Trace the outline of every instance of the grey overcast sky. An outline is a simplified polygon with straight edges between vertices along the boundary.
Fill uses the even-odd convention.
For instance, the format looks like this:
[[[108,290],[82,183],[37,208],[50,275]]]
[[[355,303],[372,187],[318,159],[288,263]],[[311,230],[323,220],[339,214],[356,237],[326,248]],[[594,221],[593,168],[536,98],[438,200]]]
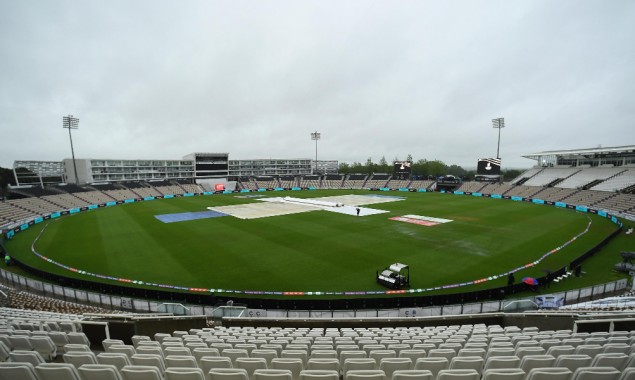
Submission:
[[[231,159],[270,158],[315,158],[315,145],[309,133],[319,130],[318,158],[346,162],[415,157],[475,168],[477,158],[496,156],[497,132],[491,125],[491,118],[504,117],[507,125],[501,132],[501,155],[504,168],[527,168],[534,163],[521,155],[546,150],[635,145],[635,0],[574,0],[302,1],[30,0],[0,0],[0,166],[11,167],[14,160],[60,160],[71,156],[68,134],[62,127],[62,116],[72,114],[80,119],[80,129],[72,133],[77,158],[178,159],[191,152],[228,152]]]

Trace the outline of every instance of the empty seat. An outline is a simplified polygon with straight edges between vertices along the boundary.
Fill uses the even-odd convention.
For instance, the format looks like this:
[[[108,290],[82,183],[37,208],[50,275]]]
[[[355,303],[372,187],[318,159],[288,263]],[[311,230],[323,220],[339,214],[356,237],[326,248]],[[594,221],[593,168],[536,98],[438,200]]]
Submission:
[[[581,367],[576,370],[570,380],[618,380],[621,374],[621,372],[616,369],[612,367]]]
[[[352,370],[348,371],[344,377],[344,380],[387,380],[384,372],[380,370]]]
[[[622,374],[619,380],[635,380],[635,367],[626,367],[622,372]]]
[[[393,373],[392,380],[434,380],[433,373],[428,370],[398,370]]]
[[[44,359],[50,361],[54,359],[57,355],[57,346],[50,337],[46,336],[31,336],[29,339],[32,346],[34,350],[41,354]]]
[[[202,357],[199,361],[199,367],[203,369],[205,373],[208,373],[210,369],[219,368],[234,368],[230,358],[220,356],[222,357]]]
[[[201,369],[197,367],[196,368],[182,367],[167,367],[164,373],[164,380],[205,380],[205,375]]]
[[[73,365],[77,368],[84,364],[98,364],[97,359],[94,353],[90,352],[67,352],[63,356],[64,363],[68,363]]]
[[[82,380],[75,366],[71,364],[67,363],[43,363],[34,368],[40,380],[58,380],[62,379],[67,380]]]
[[[86,380],[122,380],[119,370],[116,366],[112,365],[104,364],[86,364],[79,367],[78,371],[82,377]]]
[[[67,332],[67,336],[69,341],[69,343],[76,344],[84,344],[90,347],[91,343],[89,339],[87,337],[83,332]]]
[[[546,353],[547,355],[551,355],[557,358],[562,355],[570,355],[575,353],[575,347],[568,345],[562,345],[558,346],[554,346],[549,348]]]
[[[543,347],[518,347],[520,348],[516,348],[515,355],[521,359],[525,356],[528,355],[543,355],[547,352],[546,351]]]
[[[12,350],[17,350],[32,351],[33,347],[31,343],[28,335],[12,335],[8,337]]]
[[[488,369],[509,368],[519,368],[521,361],[519,357],[513,356],[499,356],[497,357],[491,357],[487,359],[485,363],[484,370]]]
[[[200,358],[206,356],[217,357],[221,356],[218,350],[214,348],[209,348],[197,347],[192,350],[192,356],[196,357],[197,362],[200,361]]]
[[[568,380],[572,377],[573,372],[567,368],[563,367],[547,367],[545,368],[533,368],[527,373],[526,380]]]
[[[591,363],[591,367],[611,367],[615,368],[620,371],[625,368],[627,362],[629,358],[629,356],[622,353],[602,353],[596,355],[593,359]]]
[[[233,364],[235,363],[235,359],[239,357],[249,357],[247,351],[244,349],[232,349],[226,348],[228,349],[223,349],[221,353],[222,356],[229,357]]]
[[[340,363],[338,359],[332,358],[310,358],[307,363],[307,368],[310,370],[330,370],[339,371],[340,367]]]
[[[383,371],[388,379],[391,379],[394,371],[401,370],[408,370],[413,369],[414,365],[413,361],[409,358],[382,358],[379,363],[379,369]]]
[[[346,373],[350,370],[369,370],[376,369],[377,364],[375,360],[370,358],[347,358],[344,362],[342,368],[343,376],[346,376]]]
[[[123,380],[163,380],[163,372],[154,366],[130,365],[131,366],[126,366],[120,370]]]
[[[428,351],[428,357],[443,357],[450,361],[457,355],[457,351],[453,349],[443,349],[440,348],[436,349],[432,349]]]
[[[246,370],[241,368],[216,368],[209,371],[207,376],[209,380],[248,380],[249,378]]]
[[[292,373],[290,370],[276,369],[261,369],[255,371],[253,379],[256,380],[292,380]]]
[[[339,380],[339,372],[332,370],[303,370],[300,374],[300,380]]]
[[[298,379],[300,373],[304,368],[302,360],[299,358],[274,358],[271,362],[271,368],[276,369],[284,369],[292,371],[292,379]]]
[[[449,368],[449,360],[444,357],[428,357],[426,358],[419,358],[415,363],[414,369],[421,370],[428,370],[432,372],[435,378],[440,370],[447,369]]]
[[[135,353],[140,354],[154,354],[159,355],[164,358],[163,350],[159,347],[155,346],[150,346],[140,345],[135,349]]]
[[[476,370],[472,369],[447,369],[445,370],[440,370],[437,376],[436,380],[454,380],[452,379],[461,380],[480,380],[480,374]]]
[[[490,369],[485,369],[483,373],[482,380],[524,380],[526,373],[522,370],[518,368],[494,368]]]
[[[477,371],[480,375],[484,367],[484,359],[479,356],[466,356],[462,357],[456,357],[451,360],[449,369],[472,369]]]
[[[169,355],[164,358],[166,368],[198,368],[198,364],[196,360],[193,356],[189,355]]]
[[[30,363],[22,362],[0,362],[0,379],[5,380],[14,380],[18,379],[23,380],[39,380],[37,375],[35,371],[35,367]]]
[[[34,367],[38,365],[46,362],[44,358],[36,351],[15,350],[10,353],[10,357],[11,361],[16,362],[26,362],[32,364]]]
[[[478,356],[484,359],[485,359],[486,355],[486,351],[484,349],[480,348],[462,348],[464,349],[460,349],[457,355],[458,357],[471,356]]]
[[[527,373],[533,368],[550,367],[554,365],[556,360],[553,356],[549,355],[527,355],[521,359],[520,368]]]
[[[130,345],[110,345],[109,347],[105,349],[106,352],[113,353],[122,353],[126,354],[129,358],[136,353],[134,346]]]
[[[234,368],[241,368],[246,370],[249,377],[252,378],[253,374],[256,369],[269,369],[265,358],[237,358],[234,364]]]
[[[115,339],[105,339],[103,340],[102,341],[102,346],[107,352],[107,350],[110,346],[117,345],[123,345],[125,344],[123,340]]]
[[[104,352],[97,354],[96,358],[98,364],[109,365],[113,365],[120,371],[124,366],[132,364],[130,360],[126,354],[120,353],[111,353]]]
[[[572,355],[560,355],[556,360],[555,367],[563,367],[567,368],[573,372],[578,368],[591,366],[592,358],[588,355],[570,354]]]
[[[587,344],[583,344],[585,345],[580,345],[576,347],[575,354],[585,354],[591,356],[592,358],[596,355],[602,352],[602,346],[596,344],[591,345]]]
[[[162,356],[154,354],[134,354],[130,359],[131,365],[144,366],[152,366],[157,367],[162,374],[165,370],[165,364],[164,359]],[[98,354],[98,361],[100,356],[102,354]]]

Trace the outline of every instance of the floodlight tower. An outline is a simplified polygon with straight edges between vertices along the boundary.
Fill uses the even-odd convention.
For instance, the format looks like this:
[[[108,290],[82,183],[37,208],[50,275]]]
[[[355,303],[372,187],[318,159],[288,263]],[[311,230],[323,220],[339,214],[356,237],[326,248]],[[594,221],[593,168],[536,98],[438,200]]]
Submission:
[[[496,158],[500,158],[499,152],[500,146],[500,130],[505,127],[505,125],[504,118],[495,118],[497,119],[492,119],[492,123],[493,127],[494,128],[498,129],[498,138],[497,153]]]
[[[76,184],[79,184],[79,182],[76,165],[73,146],[71,132],[72,129],[78,129],[79,119],[72,116],[74,115],[63,116],[63,128],[69,129],[69,136],[71,148],[73,164],[74,169],[75,181]]]
[[[316,132],[311,133],[311,139],[314,140],[316,145],[315,146],[315,173],[317,173],[318,160],[317,145],[318,140],[322,139],[321,138],[321,133],[320,133],[316,131]],[[314,174],[313,171],[312,169],[312,174]]]

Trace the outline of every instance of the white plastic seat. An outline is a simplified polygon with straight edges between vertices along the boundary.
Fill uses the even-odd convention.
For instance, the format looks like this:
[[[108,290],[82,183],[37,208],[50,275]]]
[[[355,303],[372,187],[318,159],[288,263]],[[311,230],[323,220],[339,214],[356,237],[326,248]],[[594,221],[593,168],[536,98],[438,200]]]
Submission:
[[[66,333],[58,331],[51,331],[47,333],[49,337],[53,341],[59,351],[64,350],[64,346],[70,343],[66,334]]]
[[[307,363],[308,359],[308,355],[307,351],[298,349],[284,349],[286,350],[282,350],[280,358],[297,358],[301,359],[303,364],[303,368],[306,368]]]
[[[449,360],[444,357],[427,357],[425,358],[420,358],[415,362],[414,369],[419,370],[428,370],[432,372],[435,379],[440,370],[447,369],[449,368]]]
[[[151,341],[151,339],[149,336],[141,335],[133,335],[131,338],[133,345],[136,349],[138,347],[140,342],[144,341],[147,342]]]
[[[304,368],[303,361],[299,358],[274,358],[271,362],[271,369],[286,369],[292,371],[292,379],[298,379],[300,373]]]
[[[387,380],[386,376],[384,372],[380,370],[352,370],[347,372],[344,376],[343,380]]]
[[[233,368],[232,362],[230,358],[222,356],[218,357],[202,357],[199,361],[199,367],[203,369],[205,373],[208,373],[210,369],[219,368]]]
[[[484,370],[489,369],[496,369],[500,368],[504,369],[509,368],[519,368],[521,361],[519,357],[513,356],[497,356],[491,357],[486,359],[485,363]]]
[[[571,354],[569,355],[561,355],[556,358],[555,367],[563,367],[567,368],[573,372],[578,368],[583,367],[587,367],[591,366],[592,358],[588,355]]]
[[[140,345],[135,349],[135,353],[140,354],[152,354],[159,355],[162,357],[164,357],[163,351],[161,347],[153,346]]]
[[[272,359],[278,357],[278,353],[276,350],[272,349],[265,349],[259,348],[261,349],[256,349],[251,351],[251,357],[258,358],[263,358],[267,361],[268,367],[270,364]]]
[[[98,364],[107,365],[111,365],[116,366],[117,370],[121,370],[124,366],[132,364],[129,357],[125,354],[121,353],[113,353],[104,352],[97,354],[96,358]]]
[[[206,356],[215,357],[219,357],[220,355],[219,351],[217,349],[213,348],[206,347],[206,348],[201,347],[197,347],[192,350],[192,356],[196,357],[197,362],[200,361],[200,358]]]
[[[91,352],[67,352],[63,356],[64,363],[68,363],[73,365],[77,368],[84,364],[98,364],[97,359],[95,354]]]
[[[198,368],[197,362],[194,356],[188,355],[169,355],[164,358],[166,368]]]
[[[310,370],[328,370],[339,371],[340,367],[340,363],[338,359],[334,358],[310,358],[307,363],[307,368]]]
[[[629,354],[630,351],[632,347],[631,345],[623,343],[608,343],[604,345],[602,349],[602,353],[618,353]]]
[[[480,374],[476,370],[472,369],[447,369],[445,370],[440,370],[438,374],[436,379],[439,380],[480,380]]]
[[[12,350],[17,350],[32,351],[33,347],[31,343],[28,335],[12,335],[7,338],[9,339]]]
[[[246,370],[241,368],[216,368],[209,371],[207,376],[208,380],[249,380],[248,374]]]
[[[24,380],[39,380],[37,375],[35,371],[35,367],[30,363],[22,362],[0,362],[0,379],[5,380],[13,380],[17,379]]]
[[[254,372],[254,380],[292,380],[292,373],[290,370],[278,369],[259,369]]]
[[[86,380],[122,380],[119,370],[116,366],[112,365],[104,364],[84,364],[77,369],[82,378]]]
[[[181,346],[165,346],[164,348],[163,346],[164,356],[173,355],[191,355],[191,349],[187,347]]]
[[[409,358],[411,359],[414,364],[418,358],[422,358],[427,356],[427,354],[425,350],[406,349],[399,351],[398,357],[403,358]]]
[[[591,367],[611,367],[615,368],[620,371],[625,368],[626,363],[630,357],[622,353],[602,353],[596,355],[593,359],[591,363]]]
[[[0,341],[0,362],[4,362],[8,360],[9,358],[11,349],[7,346],[4,342]]]
[[[547,355],[551,355],[557,358],[562,355],[570,355],[575,353],[575,347],[568,345],[562,345],[558,346],[554,346],[549,348],[546,352]]]
[[[392,380],[434,380],[433,373],[428,370],[398,370],[393,372]]]
[[[136,353],[138,354],[133,355],[130,359],[132,365],[141,366],[152,366],[157,367],[162,374],[165,370],[165,364],[164,359],[162,356],[155,354],[142,354]],[[99,354],[98,359],[99,361]]]
[[[542,347],[520,347],[515,349],[515,356],[519,357],[521,360],[524,356],[531,355],[544,355],[546,354],[546,350]]]
[[[381,360],[387,358],[397,358],[397,354],[396,351],[392,350],[373,350],[369,352],[369,358],[373,359],[376,361],[377,365],[378,366]]]
[[[482,380],[525,380],[526,373],[519,368],[493,368],[491,369],[485,369],[483,372]]]
[[[575,354],[584,354],[588,355],[593,358],[594,356],[602,352],[602,346],[601,346],[597,344],[583,344],[585,345],[580,345],[576,347]]]
[[[109,347],[105,349],[106,352],[113,353],[122,353],[126,354],[129,358],[136,353],[134,346],[130,345],[110,345]]]
[[[464,356],[462,357],[455,357],[451,360],[450,364],[449,369],[472,369],[478,371],[479,375],[483,372],[484,364],[485,363],[483,358],[479,356]]]
[[[205,380],[205,375],[201,369],[197,367],[193,368],[187,367],[167,367],[164,373],[164,380]]]
[[[435,349],[432,349],[428,351],[428,357],[443,357],[450,361],[457,355],[457,351],[453,349],[448,349],[439,348]]]
[[[226,348],[228,349],[224,349],[221,351],[221,355],[225,357],[229,357],[232,362],[232,365],[234,365],[236,358],[241,357],[249,357],[247,351],[243,349],[232,349]]]
[[[70,344],[70,343],[63,346],[63,351],[61,351],[65,353],[72,352],[92,352],[89,346],[82,344]]]
[[[57,355],[57,347],[51,338],[47,336],[40,336],[36,335],[29,338],[31,344],[34,350],[40,353],[44,359],[50,361],[54,359]]]
[[[67,336],[69,341],[69,343],[76,344],[84,344],[90,347],[91,343],[89,339],[87,337],[83,332],[67,332]]]
[[[269,369],[265,358],[237,358],[235,362],[234,368],[241,368],[246,370],[250,379],[253,377],[253,374],[256,369]]]
[[[337,359],[339,358],[338,354],[336,350],[329,350],[323,349],[325,350],[312,350],[310,355],[309,358],[333,358]]]
[[[15,350],[10,353],[10,357],[11,361],[16,362],[26,362],[32,364],[34,367],[38,365],[46,362],[44,358],[36,351]]]
[[[576,370],[570,380],[618,380],[621,375],[620,371],[612,367],[581,367]]]
[[[122,376],[123,380],[163,380],[163,372],[154,366],[131,365],[123,367],[120,372]]]
[[[572,377],[573,372],[567,368],[563,367],[546,367],[544,368],[533,368],[528,372],[525,380],[568,380]]]
[[[342,368],[342,373],[344,377],[349,370],[371,370],[376,369],[377,364],[375,360],[370,358],[347,358],[344,362]]]
[[[511,348],[507,347],[509,348],[490,348],[487,350],[486,361],[491,357],[504,356],[515,356],[515,348]]]
[[[527,355],[521,359],[520,368],[527,373],[533,368],[539,368],[550,367],[554,366],[556,360],[553,356],[549,355]]]
[[[414,365],[413,361],[409,358],[392,358],[388,357],[386,358],[382,358],[379,362],[379,369],[384,371],[387,379],[391,379],[394,372],[398,370],[409,370],[413,369]]]
[[[635,380],[635,367],[628,367],[623,370],[619,380]]]
[[[123,345],[125,344],[123,340],[115,339],[106,339],[102,340],[102,346],[105,351],[111,346],[116,345]]]
[[[35,371],[39,379],[40,380],[58,380],[62,379],[67,380],[82,380],[75,366],[71,364],[67,363],[42,363],[35,368]]]
[[[303,370],[300,374],[300,380],[339,380],[339,372],[332,370]]]
[[[480,357],[485,360],[486,355],[486,351],[484,349],[480,348],[463,348],[458,351],[457,357],[466,357],[464,356],[472,357],[476,356]]]

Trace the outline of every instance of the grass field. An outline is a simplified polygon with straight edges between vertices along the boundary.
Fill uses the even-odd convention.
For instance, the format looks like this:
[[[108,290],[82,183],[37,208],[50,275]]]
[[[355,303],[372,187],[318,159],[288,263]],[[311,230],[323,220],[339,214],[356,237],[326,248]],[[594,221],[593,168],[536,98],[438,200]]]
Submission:
[[[587,233],[536,266],[517,273],[516,278],[544,275],[545,271],[562,267],[613,232],[617,227],[604,218],[553,207],[512,201],[434,193],[400,193],[389,194],[403,196],[406,200],[369,206],[389,213],[360,217],[317,211],[242,221],[232,216],[165,224],[156,219],[154,215],[206,210],[209,206],[228,205],[260,201],[237,198],[235,194],[178,198],[128,204],[81,213],[37,225],[17,235],[6,247],[15,258],[31,266],[53,273],[93,280],[99,279],[64,269],[39,258],[30,252],[32,242],[46,225],[35,247],[38,252],[60,263],[92,273],[153,283],[199,288],[274,291],[363,291],[386,290],[375,282],[375,272],[394,262],[410,264],[412,288],[428,288],[471,281],[506,272],[535,260],[584,231],[591,219],[591,228]],[[391,221],[388,217],[415,214],[454,220],[449,223],[429,227]],[[378,193],[359,190],[268,192],[268,196],[320,197],[332,195]],[[481,284],[463,287],[456,291],[468,291],[503,285],[507,278],[501,278]]]

